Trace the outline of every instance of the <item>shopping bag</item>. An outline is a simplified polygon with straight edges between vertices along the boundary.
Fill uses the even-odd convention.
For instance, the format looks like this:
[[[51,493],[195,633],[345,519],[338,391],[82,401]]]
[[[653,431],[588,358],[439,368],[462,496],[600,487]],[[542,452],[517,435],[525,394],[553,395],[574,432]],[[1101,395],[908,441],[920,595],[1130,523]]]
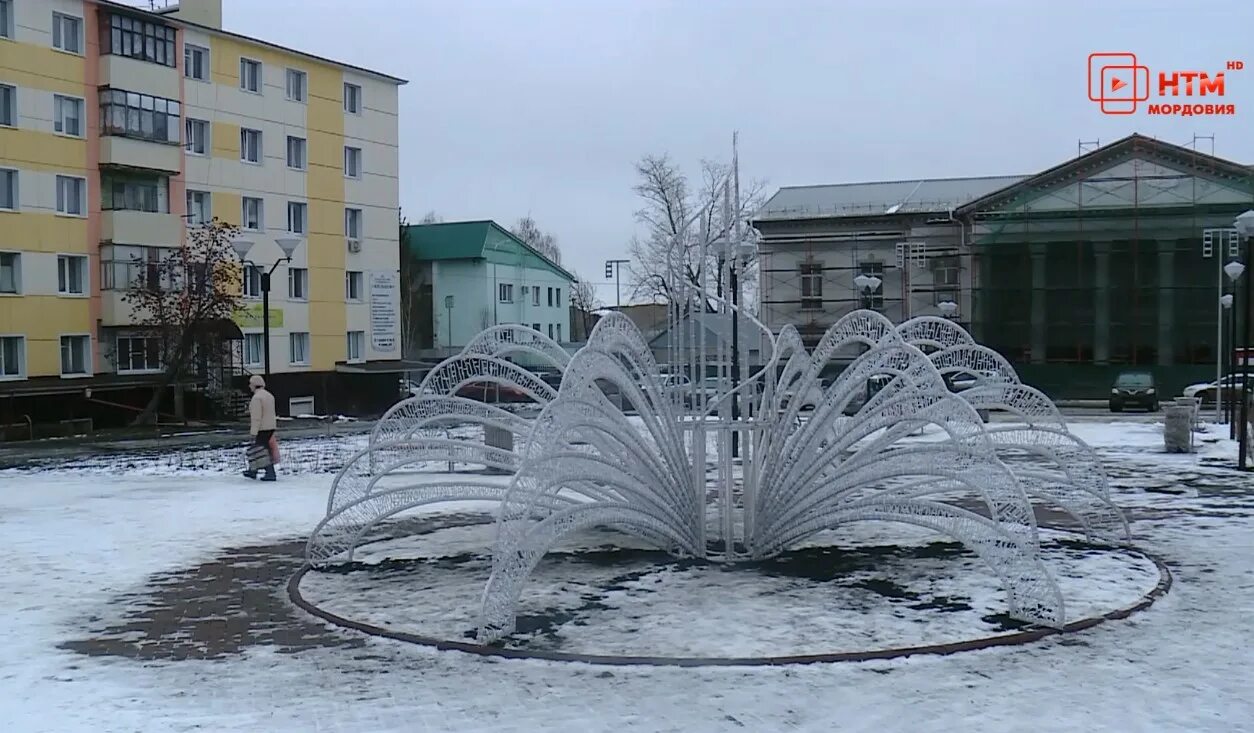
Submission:
[[[272,466],[272,456],[267,446],[251,445],[246,452],[246,458],[248,466],[248,470],[255,472]]]
[[[268,447],[271,460],[274,465],[280,464],[280,455],[277,436],[272,434],[269,440]]]

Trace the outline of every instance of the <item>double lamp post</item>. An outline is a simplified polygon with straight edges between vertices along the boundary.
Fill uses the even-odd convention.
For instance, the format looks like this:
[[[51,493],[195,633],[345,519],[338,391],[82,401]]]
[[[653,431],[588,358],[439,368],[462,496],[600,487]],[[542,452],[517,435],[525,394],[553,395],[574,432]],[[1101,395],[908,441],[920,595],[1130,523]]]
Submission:
[[[1247,470],[1247,459],[1249,434],[1249,368],[1252,312],[1251,303],[1251,292],[1254,288],[1247,280],[1240,304],[1232,320],[1234,335],[1236,316],[1242,319],[1242,351],[1240,361],[1240,378],[1236,381],[1234,369],[1230,369],[1229,381],[1234,382],[1232,391],[1239,397],[1237,434],[1238,444],[1238,470]],[[1251,262],[1251,244],[1254,239],[1254,209],[1249,209],[1235,218],[1234,226],[1243,244],[1242,256],[1245,263]],[[1246,268],[1241,262],[1234,262],[1225,267],[1226,272],[1233,281],[1235,291],[1238,280]],[[1235,337],[1230,342],[1230,365],[1235,361],[1237,348]],[[1216,386],[1217,400],[1223,393],[1223,383]]]
[[[302,240],[294,237],[283,237],[275,240],[283,254],[269,268],[260,274],[260,287],[262,295],[263,323],[263,361],[264,375],[268,382],[270,375],[270,320],[269,297],[272,275],[279,265],[291,262],[293,253]],[[232,242],[232,246],[239,259],[241,266],[245,268],[242,276],[246,279],[249,275],[249,268],[260,270],[264,267],[247,258],[253,246],[253,241],[238,239]]]

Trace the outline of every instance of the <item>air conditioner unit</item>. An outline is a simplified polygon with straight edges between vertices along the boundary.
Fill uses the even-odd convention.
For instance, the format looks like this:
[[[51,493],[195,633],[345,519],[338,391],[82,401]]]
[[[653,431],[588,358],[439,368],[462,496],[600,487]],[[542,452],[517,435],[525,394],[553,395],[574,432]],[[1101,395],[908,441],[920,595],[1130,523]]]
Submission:
[[[351,239],[351,238],[347,240],[347,248],[349,252],[354,253],[359,253],[362,247],[360,239]]]

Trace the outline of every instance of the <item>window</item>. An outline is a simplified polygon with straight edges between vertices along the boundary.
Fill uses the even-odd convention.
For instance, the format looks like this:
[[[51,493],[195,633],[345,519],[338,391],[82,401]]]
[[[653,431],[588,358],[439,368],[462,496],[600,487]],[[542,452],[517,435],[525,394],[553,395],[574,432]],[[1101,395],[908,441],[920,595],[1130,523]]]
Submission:
[[[537,323],[530,324],[532,329],[538,332],[541,331],[541,324]]]
[[[306,138],[287,136],[287,164],[289,168],[300,170],[306,170]]]
[[[18,171],[13,169],[0,169],[0,209],[5,210],[17,210],[19,207],[18,190]]]
[[[298,202],[289,202],[287,206],[287,214],[288,220],[287,229],[290,233],[299,234],[305,233],[307,225],[307,204]]]
[[[859,274],[880,278],[880,284],[870,293],[860,293],[862,307],[874,309],[884,308],[883,285],[884,266],[882,262],[864,262],[859,264]]]
[[[204,81],[209,81],[209,49],[185,43],[184,72],[186,78]]]
[[[360,271],[346,271],[345,278],[345,296],[348,301],[358,301],[362,299],[362,295],[364,279],[364,274]]]
[[[242,295],[246,298],[257,298],[261,297],[261,284],[263,271],[259,266],[245,265],[243,269],[242,278]]]
[[[801,286],[801,310],[821,310],[823,306],[823,267],[821,263],[808,262],[800,264]]]
[[[68,176],[56,176],[56,209],[58,213],[77,216],[86,216],[86,179]]]
[[[59,255],[57,259],[58,269],[58,293],[64,295],[82,295],[86,293],[87,267],[87,257],[79,255]]]
[[[168,213],[168,179],[164,177],[160,178],[132,176],[114,173],[102,177],[102,210],[121,210],[140,211],[152,213]]]
[[[117,339],[116,356],[117,373],[146,372],[160,371],[161,367],[160,348],[160,339],[155,337],[119,336]]]
[[[129,57],[170,67],[175,67],[177,62],[176,49],[176,28],[124,15],[112,14],[101,31],[101,41],[102,53]]]
[[[345,111],[353,114],[361,114],[362,91],[360,86],[348,83],[344,83],[344,107]]]
[[[8,126],[12,127],[17,126],[16,88],[11,85],[0,84],[0,126]]]
[[[362,217],[363,213],[361,209],[345,208],[345,236],[350,239],[360,239],[362,226]]]
[[[536,286],[532,288],[532,302],[533,306],[540,306],[540,288]],[[540,330],[538,326],[534,330]]]
[[[286,69],[286,95],[288,100],[302,102],[306,101],[306,76],[305,72],[294,69]]]
[[[258,231],[263,228],[263,200],[259,198],[242,197],[242,209],[241,228],[247,230]]]
[[[959,259],[957,255],[937,256],[932,261],[934,286],[938,288],[945,287],[955,288],[959,286]]]
[[[52,32],[53,38],[53,47],[68,52],[78,54],[82,54],[82,19],[77,17],[54,12]]]
[[[562,293],[561,288],[555,288],[555,305],[560,308],[562,305]],[[560,331],[560,323],[559,325],[559,333]]]
[[[558,323],[556,326],[556,341],[561,342],[563,338],[562,333],[562,323]]]
[[[551,287],[547,287],[547,305],[551,308],[554,304],[554,289]]]
[[[188,226],[199,226],[210,222],[212,218],[211,192],[188,190],[187,195]]]
[[[105,290],[120,290],[129,289],[142,284],[151,290],[169,288],[175,285],[169,281],[172,268],[164,267],[171,257],[175,257],[177,250],[173,248],[107,244],[101,246],[100,254],[102,269],[101,287]]]
[[[241,160],[244,161],[258,164],[262,162],[262,135],[261,131],[247,128],[241,128]]]
[[[61,375],[84,375],[88,373],[88,356],[90,348],[90,337],[86,335],[75,335],[71,336],[60,336]]]
[[[70,136],[83,137],[83,102],[82,98],[76,98],[59,95],[54,95],[54,130],[59,133]]]
[[[0,37],[9,38],[13,38],[13,15],[12,0],[0,0]]]
[[[7,252],[0,252],[0,293],[13,294],[21,293],[21,253]]]
[[[206,155],[209,148],[209,133],[210,127],[208,121],[190,118],[185,120],[185,149],[188,153],[198,155]]]
[[[101,134],[106,135],[128,136],[158,142],[179,143],[179,122],[181,115],[181,106],[179,101],[105,87],[98,92],[101,109]]]
[[[262,90],[261,81],[261,63],[257,61],[240,57],[240,88],[246,91],[260,94]]]
[[[263,334],[259,333],[248,333],[244,334],[243,353],[243,360],[245,365],[254,367],[262,365],[264,348]]]
[[[0,336],[0,379],[7,379],[22,378],[25,373],[24,336]],[[4,4],[0,4],[1,9]],[[0,22],[4,21],[0,17]]]
[[[361,174],[361,148],[345,147],[344,152],[344,170],[345,176],[352,178],[360,178]]]
[[[309,363],[309,332],[294,332],[289,334],[290,352],[290,363],[294,365],[305,365]]]
[[[359,362],[363,360],[365,337],[364,331],[348,331],[347,336],[346,351],[347,361],[352,362]]]
[[[509,303],[513,303],[513,284],[505,283],[499,283],[498,287],[499,291],[498,296],[500,302]]]
[[[547,334],[550,339],[553,339],[554,335],[554,324],[550,323],[551,324],[547,324]]]
[[[306,300],[308,296],[308,270],[305,268],[300,268],[288,267],[288,295],[290,300]]]

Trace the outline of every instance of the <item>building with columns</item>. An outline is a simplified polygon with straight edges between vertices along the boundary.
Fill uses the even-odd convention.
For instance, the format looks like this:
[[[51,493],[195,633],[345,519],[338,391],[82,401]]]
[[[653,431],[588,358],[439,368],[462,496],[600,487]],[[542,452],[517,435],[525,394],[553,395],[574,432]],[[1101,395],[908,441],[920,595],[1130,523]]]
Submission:
[[[1165,392],[1174,394],[1190,382],[1213,378],[1218,355],[1219,295],[1231,290],[1221,266],[1241,256],[1232,222],[1237,214],[1254,207],[1254,168],[1140,135],[1132,135],[1033,175],[857,185],[863,197],[883,186],[884,201],[825,203],[821,190],[846,187],[805,187],[812,206],[795,206],[798,189],[783,189],[767,203],[754,224],[762,234],[762,310],[772,328],[790,322],[815,334],[866,299],[852,285],[853,270],[876,269],[867,262],[882,261],[884,296],[869,303],[896,320],[938,312],[936,304],[942,297],[959,305],[954,317],[970,328],[978,340],[1005,355],[1026,380],[1056,397],[1102,397],[1119,371],[1132,368],[1153,371]]]

